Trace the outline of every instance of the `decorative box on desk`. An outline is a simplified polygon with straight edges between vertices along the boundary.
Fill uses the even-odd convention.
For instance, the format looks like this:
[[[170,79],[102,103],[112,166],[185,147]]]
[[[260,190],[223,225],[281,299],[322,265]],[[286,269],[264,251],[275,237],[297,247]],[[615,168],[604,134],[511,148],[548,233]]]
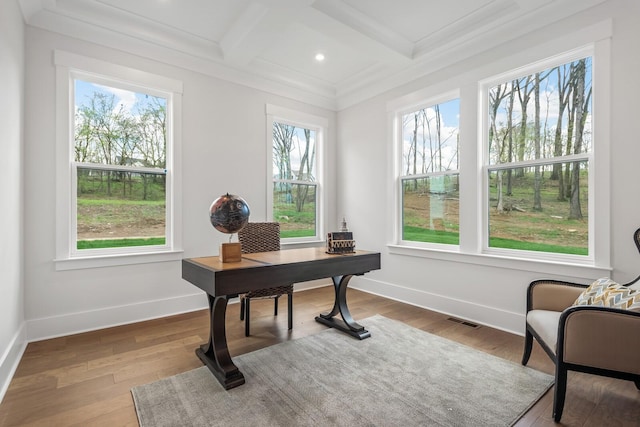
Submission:
[[[221,262],[225,263],[232,262],[240,262],[242,258],[242,251],[240,243],[222,243],[220,246],[220,253],[219,255]]]
[[[353,232],[329,232],[327,238],[327,253],[332,254],[336,254],[351,253],[355,252],[355,242],[353,239]]]

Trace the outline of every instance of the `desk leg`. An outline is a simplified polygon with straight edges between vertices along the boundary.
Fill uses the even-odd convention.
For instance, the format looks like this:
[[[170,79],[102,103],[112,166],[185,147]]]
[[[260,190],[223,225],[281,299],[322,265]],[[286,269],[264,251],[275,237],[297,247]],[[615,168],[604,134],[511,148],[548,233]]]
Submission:
[[[227,390],[241,385],[245,383],[244,375],[239,370],[233,363],[228,351],[226,336],[225,321],[227,302],[227,296],[215,297],[208,295],[210,318],[210,331],[209,342],[196,349],[196,354],[209,369],[223,386]]]
[[[370,337],[370,332],[354,321],[347,306],[346,297],[346,292],[348,283],[353,275],[345,275],[343,276],[336,276],[332,277],[335,291],[335,297],[333,309],[328,313],[321,314],[315,318],[315,320],[330,327],[338,329],[350,335],[360,339],[364,339]],[[343,320],[333,318],[339,313]]]

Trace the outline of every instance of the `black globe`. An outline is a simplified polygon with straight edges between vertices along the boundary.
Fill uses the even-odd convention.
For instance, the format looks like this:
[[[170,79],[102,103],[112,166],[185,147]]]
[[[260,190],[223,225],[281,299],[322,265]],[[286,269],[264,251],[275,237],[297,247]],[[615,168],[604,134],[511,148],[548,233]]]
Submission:
[[[250,214],[250,210],[248,205],[242,197],[228,194],[221,196],[215,200],[210,207],[210,221],[214,228],[221,232],[229,234],[236,233],[242,229],[248,222]]]

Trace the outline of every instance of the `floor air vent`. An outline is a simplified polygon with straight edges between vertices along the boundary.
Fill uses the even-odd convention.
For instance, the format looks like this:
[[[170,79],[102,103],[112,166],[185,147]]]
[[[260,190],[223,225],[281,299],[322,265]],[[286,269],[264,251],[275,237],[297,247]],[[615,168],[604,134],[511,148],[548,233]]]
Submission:
[[[456,318],[450,317],[447,320],[457,323],[474,328],[478,328],[479,326],[480,325],[471,322]]]

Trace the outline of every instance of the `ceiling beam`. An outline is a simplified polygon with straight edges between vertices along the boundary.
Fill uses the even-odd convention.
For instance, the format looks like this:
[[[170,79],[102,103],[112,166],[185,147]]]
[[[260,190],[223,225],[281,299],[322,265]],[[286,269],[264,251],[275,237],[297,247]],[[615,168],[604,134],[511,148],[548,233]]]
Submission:
[[[371,41],[379,45],[378,51],[382,49],[393,51],[394,56],[401,56],[407,59],[412,59],[414,47],[412,42],[374,19],[352,7],[341,0],[318,0],[313,3],[312,8],[323,13],[323,14],[344,25],[344,27],[357,32]]]

